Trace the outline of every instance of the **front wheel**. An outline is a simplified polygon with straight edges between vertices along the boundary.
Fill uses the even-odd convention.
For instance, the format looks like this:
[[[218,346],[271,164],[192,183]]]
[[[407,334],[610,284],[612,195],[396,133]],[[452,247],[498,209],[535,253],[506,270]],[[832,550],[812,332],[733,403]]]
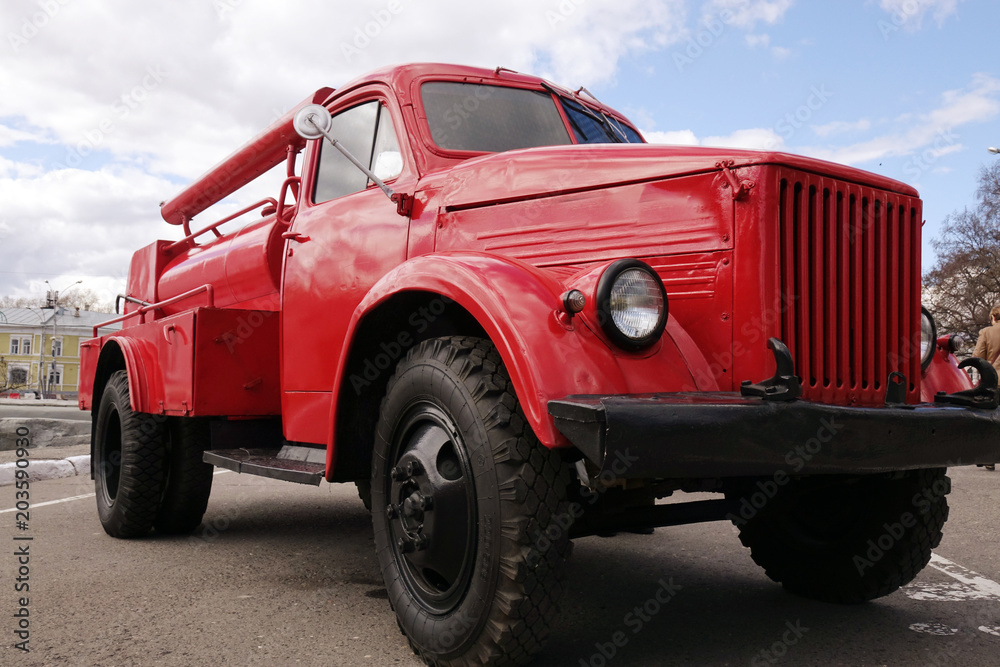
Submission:
[[[566,492],[568,472],[557,454],[542,446],[525,420],[499,354],[489,340],[453,337],[428,340],[417,346],[399,363],[383,400],[374,446],[371,485],[372,513],[378,559],[399,625],[416,653],[430,664],[443,666],[522,664],[541,648],[555,615],[569,544]]]
[[[123,538],[140,536],[148,533],[155,523],[162,499],[165,482],[166,441],[163,421],[151,415],[131,410],[129,386],[126,370],[114,372],[105,387],[97,412],[94,447],[95,459],[93,463],[98,514],[105,532],[111,536]]]
[[[740,528],[741,543],[750,548],[752,558],[775,581],[780,582],[788,591],[813,599],[842,603],[857,603],[887,595],[914,579],[930,560],[932,549],[939,545],[948,512],[946,497],[951,484],[943,469],[928,469],[900,473],[859,477],[821,476],[799,479],[784,478],[785,485],[778,484],[777,479],[754,480],[728,490],[732,521]]]

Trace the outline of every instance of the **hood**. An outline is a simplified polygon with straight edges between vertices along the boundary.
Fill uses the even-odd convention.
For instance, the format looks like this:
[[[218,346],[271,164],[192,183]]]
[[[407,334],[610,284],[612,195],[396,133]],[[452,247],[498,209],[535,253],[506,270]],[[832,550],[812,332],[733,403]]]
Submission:
[[[779,152],[642,144],[603,144],[544,147],[504,152],[471,159],[445,171],[430,174],[421,181],[421,189],[439,189],[440,200],[451,210],[595,189],[603,187],[716,171],[720,162],[733,160],[732,169],[765,164],[777,164],[909,196],[917,196],[916,190],[898,181],[861,170],[821,160]]]

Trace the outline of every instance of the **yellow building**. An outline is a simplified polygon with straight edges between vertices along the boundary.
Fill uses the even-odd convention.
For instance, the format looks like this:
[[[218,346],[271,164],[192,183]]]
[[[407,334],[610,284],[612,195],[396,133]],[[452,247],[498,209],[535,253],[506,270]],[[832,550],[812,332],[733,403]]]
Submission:
[[[59,395],[68,398],[75,398],[78,389],[80,364],[80,342],[93,337],[93,327],[115,317],[111,314],[60,308],[0,308],[0,396],[29,393],[41,393],[46,396]],[[104,334],[120,328],[120,323],[107,327],[102,327],[99,333]]]

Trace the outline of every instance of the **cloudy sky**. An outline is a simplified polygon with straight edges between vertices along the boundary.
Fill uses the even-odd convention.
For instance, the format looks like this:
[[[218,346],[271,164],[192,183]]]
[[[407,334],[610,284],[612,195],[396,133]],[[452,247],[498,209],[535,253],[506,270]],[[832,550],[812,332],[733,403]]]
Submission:
[[[355,0],[346,3],[323,0],[186,0],[135,2],[123,0],[3,0],[0,17],[0,295],[41,295],[46,278],[57,289],[79,280],[108,300],[123,289],[130,252],[158,238],[178,238],[178,230],[159,219],[158,205],[312,91],[323,86],[337,86],[379,65],[412,61],[435,61],[510,68],[543,76],[570,87],[585,86],[599,98],[629,115],[651,142],[779,149],[844,162],[918,186],[925,201],[925,271],[934,262],[928,243],[948,213],[973,202],[977,169],[994,158],[985,148],[1000,144],[1000,7],[995,0],[512,0],[497,4],[464,0]]]

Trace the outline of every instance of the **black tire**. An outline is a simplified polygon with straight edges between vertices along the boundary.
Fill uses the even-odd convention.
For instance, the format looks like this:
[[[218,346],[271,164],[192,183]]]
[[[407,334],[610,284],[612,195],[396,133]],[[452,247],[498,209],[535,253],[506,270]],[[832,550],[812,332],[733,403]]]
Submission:
[[[752,482],[727,492],[742,544],[751,549],[751,556],[773,581],[780,582],[788,591],[812,599],[838,603],[859,603],[886,595],[911,581],[929,562],[932,549],[939,545],[949,510],[945,496],[951,489],[945,469],[928,469],[904,473],[859,477],[821,476],[790,480],[784,487],[769,479]]]
[[[355,482],[359,497],[363,504],[366,510],[370,512],[372,508],[371,493],[371,484],[370,479],[365,479],[363,480],[357,480]]]
[[[104,530],[113,537],[125,538],[146,535],[154,525],[164,489],[166,450],[164,420],[148,414],[135,412],[131,409],[129,387],[126,371],[122,370],[112,374],[104,390],[98,410],[94,444],[95,460],[93,464],[98,514]]]
[[[209,421],[203,418],[175,417],[170,419],[167,431],[169,438],[167,459],[168,463],[166,484],[160,508],[155,523],[156,531],[166,534],[188,534],[200,525],[208,504],[214,475],[214,466],[203,462],[203,452],[210,447],[211,438]]]
[[[542,446],[525,420],[504,365],[492,343],[478,338],[453,337],[427,340],[411,350],[390,379],[382,405],[374,446],[371,486],[372,513],[377,554],[389,596],[400,627],[416,654],[429,664],[444,666],[525,664],[541,648],[556,614],[569,547],[568,470],[558,455]]]

